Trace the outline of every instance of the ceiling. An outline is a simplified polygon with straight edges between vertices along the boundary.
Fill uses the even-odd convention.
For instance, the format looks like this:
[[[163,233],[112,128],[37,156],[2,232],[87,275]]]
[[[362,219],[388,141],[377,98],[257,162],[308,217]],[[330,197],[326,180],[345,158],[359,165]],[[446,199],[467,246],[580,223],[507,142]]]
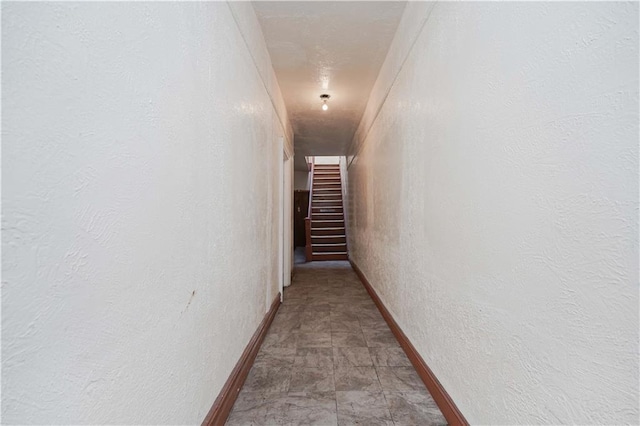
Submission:
[[[274,68],[286,105],[288,114],[294,131],[295,163],[296,169],[306,170],[304,155],[344,155],[358,126],[372,88],[396,30],[406,3],[402,1],[283,1],[254,1],[253,5],[261,25]],[[329,111],[322,111],[320,97],[324,93],[330,94]]]

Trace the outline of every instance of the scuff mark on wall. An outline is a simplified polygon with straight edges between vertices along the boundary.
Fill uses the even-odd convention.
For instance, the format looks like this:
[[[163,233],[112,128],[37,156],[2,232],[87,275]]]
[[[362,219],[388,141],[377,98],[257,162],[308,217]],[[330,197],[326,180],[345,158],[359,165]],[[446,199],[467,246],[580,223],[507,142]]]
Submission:
[[[184,314],[189,307],[195,296],[196,292],[196,290],[193,290],[186,305],[184,309],[181,313],[182,314]]]

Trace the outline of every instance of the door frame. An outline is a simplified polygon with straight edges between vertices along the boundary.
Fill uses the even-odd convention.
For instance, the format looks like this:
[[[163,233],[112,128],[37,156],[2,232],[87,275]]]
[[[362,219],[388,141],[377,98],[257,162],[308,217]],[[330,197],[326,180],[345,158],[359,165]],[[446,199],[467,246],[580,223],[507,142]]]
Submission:
[[[281,303],[284,299],[284,287],[288,287],[291,283],[291,276],[294,252],[293,251],[293,163],[293,152],[288,151],[284,136],[280,138],[279,184],[279,198],[280,202],[279,215],[279,257],[278,264],[279,288]]]

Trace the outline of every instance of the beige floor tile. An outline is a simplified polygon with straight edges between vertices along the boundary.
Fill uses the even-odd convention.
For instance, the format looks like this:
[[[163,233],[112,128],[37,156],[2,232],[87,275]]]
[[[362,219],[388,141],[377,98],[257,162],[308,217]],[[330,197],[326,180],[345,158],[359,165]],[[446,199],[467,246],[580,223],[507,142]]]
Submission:
[[[356,332],[332,332],[332,347],[366,347],[367,344],[363,335],[361,331]]]
[[[374,366],[391,367],[412,367],[412,364],[401,347],[373,347],[369,349]]]
[[[365,347],[333,347],[333,361],[335,367],[364,366],[373,366],[373,362],[369,352],[369,348]]]
[[[382,387],[386,391],[424,391],[426,387],[413,367],[375,367]]]
[[[400,426],[411,426],[415,425],[434,426],[443,426],[447,424],[446,420],[431,397],[426,391],[418,392],[414,391],[408,392],[385,392],[385,396],[395,425]]]
[[[332,348],[326,347],[312,347],[310,348],[298,348],[295,357],[293,365],[295,367],[320,368],[331,369],[333,365],[333,352]]]
[[[393,426],[393,422],[391,416],[384,394],[380,391],[337,391],[336,393],[338,420],[340,426],[362,425],[373,426]]]
[[[297,341],[297,347],[330,347],[332,346],[331,342],[332,338],[331,333],[327,332],[318,332],[314,333],[299,333]]]
[[[289,392],[331,392],[335,391],[334,377],[332,368],[314,368],[294,367],[291,371],[291,375],[289,387]]]
[[[375,391],[382,390],[374,367],[344,366],[346,367],[335,367],[335,389],[338,391]]]

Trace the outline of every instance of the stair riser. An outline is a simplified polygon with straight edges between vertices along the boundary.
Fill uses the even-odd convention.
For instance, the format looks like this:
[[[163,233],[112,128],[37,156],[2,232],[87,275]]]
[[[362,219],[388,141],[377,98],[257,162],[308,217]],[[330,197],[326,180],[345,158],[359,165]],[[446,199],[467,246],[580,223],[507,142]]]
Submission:
[[[314,253],[312,256],[312,260],[315,261],[321,261],[340,260],[348,260],[348,256],[346,253],[342,254],[330,254]]]
[[[342,206],[342,198],[340,197],[314,197],[312,203],[312,208],[316,207],[331,206],[336,205],[333,203],[338,203],[338,205]]]
[[[339,193],[335,194],[327,193],[328,194],[320,193],[316,193],[314,192],[313,196],[312,194],[312,199],[315,200],[326,200],[337,199],[341,199],[341,194]]]
[[[346,243],[345,245],[325,246],[312,245],[312,252],[314,253],[329,252],[346,252],[347,248],[346,249]]]
[[[330,203],[314,203],[312,207],[312,213],[314,213],[318,212],[321,210],[327,211],[325,210],[330,209],[338,210],[335,212],[342,212],[342,203],[338,200]]]
[[[342,200],[340,199],[313,199],[312,204],[312,208],[338,207],[342,207]]]
[[[318,236],[334,236],[338,237],[344,235],[344,229],[330,229],[316,228],[312,228],[311,233],[312,237],[312,241],[313,241],[313,237]]]
[[[343,215],[343,211],[342,207],[336,207],[312,207],[312,214],[338,214]]]
[[[344,221],[342,220],[334,220],[324,221],[312,220],[312,228],[335,228],[344,227]]]
[[[343,221],[343,214],[341,213],[334,214],[328,213],[320,213],[316,214],[312,214],[312,220],[315,221],[319,221],[317,220],[324,221],[328,220],[335,221]]]
[[[315,244],[346,244],[346,237],[344,236],[336,236],[334,237],[329,236],[322,238],[316,237],[312,237],[312,246]]]

